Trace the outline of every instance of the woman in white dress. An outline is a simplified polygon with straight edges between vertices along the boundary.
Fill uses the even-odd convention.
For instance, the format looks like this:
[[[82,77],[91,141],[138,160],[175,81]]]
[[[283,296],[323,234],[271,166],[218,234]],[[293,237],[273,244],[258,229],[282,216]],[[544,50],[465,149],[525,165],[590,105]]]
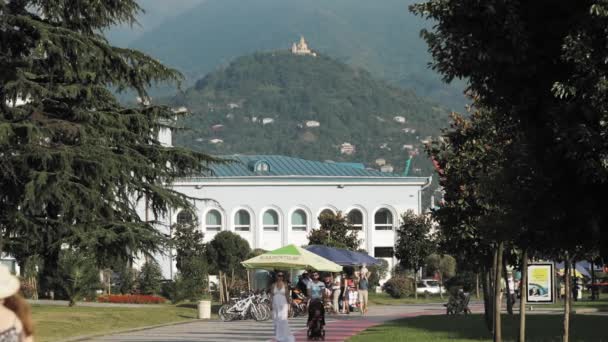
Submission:
[[[288,313],[291,300],[287,283],[284,278],[283,272],[277,272],[275,282],[271,285],[272,301],[272,313],[275,336],[275,340],[278,342],[294,342],[295,339],[288,325]]]

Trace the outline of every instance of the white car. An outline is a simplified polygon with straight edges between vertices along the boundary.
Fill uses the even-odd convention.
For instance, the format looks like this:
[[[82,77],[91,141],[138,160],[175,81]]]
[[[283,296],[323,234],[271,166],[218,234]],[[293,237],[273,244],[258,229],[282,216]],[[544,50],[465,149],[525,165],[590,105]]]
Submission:
[[[440,289],[439,282],[433,279],[423,279],[417,283],[417,287],[416,292],[419,294],[426,294],[424,293],[433,294],[438,294],[440,293]],[[444,287],[441,287],[441,292],[445,294],[446,291]]]

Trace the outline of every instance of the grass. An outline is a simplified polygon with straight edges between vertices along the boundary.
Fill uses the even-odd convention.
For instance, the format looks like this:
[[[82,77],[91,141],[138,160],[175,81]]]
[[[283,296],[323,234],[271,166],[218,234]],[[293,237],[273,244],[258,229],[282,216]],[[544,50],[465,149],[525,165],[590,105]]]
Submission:
[[[386,323],[366,330],[360,334],[349,339],[348,342],[355,342],[372,341],[376,342],[389,341],[411,341],[450,342],[491,341],[491,336],[485,326],[483,315],[455,316],[425,316],[403,319]],[[572,317],[570,341],[608,341],[608,335],[605,328],[608,323],[608,316],[576,315]],[[561,341],[562,321],[562,315],[528,315],[527,320],[527,340],[536,342],[547,341]],[[509,316],[503,315],[503,341],[517,341],[519,316]]]
[[[443,300],[438,296],[433,296],[427,297],[420,295],[418,299],[411,297],[393,298],[389,295],[385,293],[381,293],[369,292],[369,305],[394,305],[417,304],[440,303],[448,302],[445,295]]]
[[[32,309],[35,326],[35,340],[44,342],[57,341],[76,336],[104,333],[110,333],[122,330],[147,326],[191,320],[196,318],[197,312],[191,305],[165,305],[161,307],[137,308],[113,307],[90,307],[78,306],[72,307],[41,305],[33,305]]]
[[[575,311],[577,309],[592,308],[597,309],[600,311],[608,311],[608,293],[601,293],[599,299],[593,301],[589,299],[587,293],[585,293],[582,299],[573,302]],[[544,307],[559,308],[563,308],[564,304],[563,300],[557,300],[555,304],[541,305],[536,305],[534,306],[540,309]]]

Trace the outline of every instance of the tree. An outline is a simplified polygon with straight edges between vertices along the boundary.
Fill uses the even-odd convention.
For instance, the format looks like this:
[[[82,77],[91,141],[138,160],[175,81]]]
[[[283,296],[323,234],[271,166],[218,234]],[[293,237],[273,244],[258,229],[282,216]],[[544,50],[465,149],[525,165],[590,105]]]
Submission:
[[[204,173],[214,158],[180,148],[164,147],[157,138],[160,130],[172,126],[176,114],[166,107],[150,105],[146,87],[158,82],[181,80],[180,74],[139,51],[111,46],[100,32],[118,24],[133,24],[140,9],[135,0],[115,1],[111,0],[53,1],[26,0],[4,1],[0,2],[0,57],[3,61],[0,74],[0,204],[0,229],[6,252],[16,256],[21,263],[30,255],[39,255],[44,262],[42,280],[57,270],[61,244],[65,243],[92,256],[99,267],[106,267],[115,259],[127,260],[137,253],[149,254],[160,250],[166,238],[154,228],[154,220],[165,215],[170,207],[190,208],[191,203],[185,196],[164,186],[175,178]],[[110,87],[119,91],[133,89],[143,101],[138,107],[125,107],[117,101]],[[145,221],[137,215],[136,207],[142,201],[153,213],[153,219]]]
[[[220,292],[224,300],[229,298],[228,288],[233,288],[238,276],[243,276],[245,271],[241,264],[251,252],[251,250],[248,242],[237,234],[227,231],[223,231],[219,233],[207,244],[206,255],[210,273],[218,273],[220,284]],[[230,285],[226,279],[229,274],[230,278]]]
[[[66,249],[61,251],[58,263],[58,269],[49,282],[59,285],[56,287],[63,292],[69,301],[69,306],[74,306],[76,302],[88,296],[91,298],[95,295],[95,290],[100,287],[99,271],[95,266],[94,258],[80,251],[70,249]]]
[[[161,285],[163,278],[162,271],[158,263],[154,260],[150,259],[143,264],[139,273],[137,281],[139,290],[142,294],[151,295],[156,295],[160,293],[161,289]]]
[[[442,296],[442,292],[441,288],[445,280],[447,280],[452,277],[456,274],[456,260],[452,257],[448,255],[431,254],[426,257],[424,261],[426,268],[427,272],[439,275],[440,293],[441,298]]]
[[[395,255],[402,267],[414,270],[414,290],[415,298],[417,298],[417,291],[418,272],[424,265],[425,259],[434,251],[435,246],[431,232],[432,228],[432,222],[429,216],[423,214],[417,215],[411,210],[403,214],[401,219],[402,221],[401,225],[397,230],[397,234],[395,248]]]
[[[174,235],[172,239],[172,244],[176,251],[176,266],[179,272],[176,281],[176,292],[173,300],[178,301],[184,299],[192,300],[193,301],[201,298],[205,294],[208,282],[208,268],[206,256],[206,246],[203,242],[204,235],[201,231],[197,229],[194,222],[174,224]]]
[[[309,245],[323,245],[331,247],[347,249],[354,251],[358,250],[361,242],[357,235],[357,232],[352,225],[340,211],[336,214],[325,212],[318,217],[320,228],[311,231],[308,237]]]
[[[434,59],[433,67],[441,73],[447,82],[455,78],[466,78],[470,92],[476,96],[479,104],[496,114],[498,119],[507,119],[517,124],[523,153],[509,169],[511,174],[517,174],[517,166],[526,165],[527,173],[518,173],[529,182],[533,191],[522,191],[516,202],[526,204],[522,214],[526,218],[525,226],[534,227],[518,237],[533,238],[528,247],[546,257],[565,260],[568,264],[581,256],[580,251],[608,249],[607,215],[600,204],[608,186],[606,170],[608,150],[606,115],[608,95],[604,87],[607,71],[604,58],[608,53],[605,30],[608,23],[608,5],[597,1],[523,1],[519,0],[472,2],[431,0],[411,7],[414,12],[435,22],[433,30],[421,32]],[[565,310],[563,340],[568,341],[569,335],[568,316],[570,310]],[[548,237],[541,244],[535,239],[535,235]]]

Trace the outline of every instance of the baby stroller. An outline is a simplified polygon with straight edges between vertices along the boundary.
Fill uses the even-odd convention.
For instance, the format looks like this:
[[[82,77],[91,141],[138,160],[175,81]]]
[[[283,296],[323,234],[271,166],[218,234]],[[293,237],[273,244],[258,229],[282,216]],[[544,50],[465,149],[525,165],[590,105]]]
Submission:
[[[309,308],[309,313],[307,326],[308,326],[307,336],[309,340],[325,340],[325,318],[324,320],[325,309],[322,301],[318,299],[311,301]]]

